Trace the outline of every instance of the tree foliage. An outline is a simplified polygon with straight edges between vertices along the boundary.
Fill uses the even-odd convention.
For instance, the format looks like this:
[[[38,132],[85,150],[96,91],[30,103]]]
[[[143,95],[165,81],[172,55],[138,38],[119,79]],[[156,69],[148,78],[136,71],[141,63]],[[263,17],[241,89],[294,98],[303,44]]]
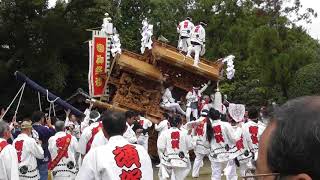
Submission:
[[[297,71],[294,77],[294,80],[291,82],[289,90],[289,94],[290,98],[292,98],[309,95],[319,95],[320,93],[320,74],[319,70],[320,66],[320,63],[313,63],[303,67]]]

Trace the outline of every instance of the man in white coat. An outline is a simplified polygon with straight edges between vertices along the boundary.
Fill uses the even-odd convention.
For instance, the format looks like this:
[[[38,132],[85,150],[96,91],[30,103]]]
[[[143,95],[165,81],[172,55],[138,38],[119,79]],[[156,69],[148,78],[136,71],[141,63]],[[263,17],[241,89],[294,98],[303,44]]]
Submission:
[[[240,167],[240,175],[242,176],[246,176],[245,171],[249,168],[253,168],[251,162],[252,159],[256,159],[258,158],[259,142],[261,136],[265,128],[266,127],[258,123],[259,113],[257,109],[252,107],[253,108],[249,108],[248,112],[248,116],[249,118],[248,122],[242,125],[242,137],[248,151],[247,152],[240,155],[237,159],[239,163]]]
[[[97,119],[97,122],[92,123],[91,125],[84,129],[84,130],[81,135],[79,142],[79,152],[83,155],[84,155],[89,152],[90,149],[95,136],[102,128],[102,124],[100,120],[101,119]]]
[[[17,180],[19,179],[18,164],[17,152],[13,146],[7,143],[7,140],[12,137],[11,136],[9,126],[5,121],[1,120],[0,121],[0,179],[3,180]]]
[[[198,104],[200,99],[201,101],[202,94],[207,88],[211,83],[211,81],[208,81],[208,83],[204,85],[200,90],[199,87],[193,87],[192,90],[187,93],[186,97],[187,103],[186,116],[187,122],[190,122],[191,112],[195,119],[198,119]]]
[[[153,171],[150,157],[146,151],[141,145],[131,144],[122,136],[126,129],[127,128],[125,115],[122,113],[111,112],[102,116],[103,128],[103,132],[108,141],[108,145],[101,146],[91,150],[85,157],[76,179],[79,180],[101,180],[106,179],[111,180],[115,179],[126,180],[132,179],[131,180],[137,179],[142,180],[153,180]]]
[[[74,179],[77,172],[75,155],[78,150],[78,142],[76,138],[70,134],[65,133],[65,125],[63,121],[57,121],[55,124],[55,128],[57,133],[49,139],[48,144],[49,142],[49,147],[48,147],[51,157],[51,161],[48,166],[48,170],[52,171],[52,175],[54,180]]]
[[[166,88],[164,93],[162,97],[162,101],[160,105],[160,107],[161,107],[170,111],[182,113],[180,114],[184,115],[186,114],[182,109],[179,103],[174,99],[172,95],[172,91],[174,87],[172,86],[168,86],[170,87]]]
[[[139,115],[137,116],[137,120],[140,125],[143,129],[143,130],[140,135],[139,135],[137,140],[138,144],[142,145],[146,150],[148,153],[148,142],[149,138],[148,129],[152,126],[152,122],[148,119],[144,117],[145,115],[145,113],[142,114],[144,115]]]
[[[124,138],[128,140],[128,142],[133,144],[136,143],[137,143],[137,138],[136,133],[132,130],[134,129],[132,129],[134,125],[133,124],[136,118],[137,115],[138,114],[132,111],[127,111],[125,114],[126,121],[126,125],[127,127],[125,133],[123,135]]]
[[[194,53],[194,66],[199,67],[198,65],[199,61],[200,55],[204,55],[205,51],[205,41],[206,33],[204,27],[208,26],[204,22],[200,22],[200,24],[194,27],[191,33],[191,40],[190,38],[191,43],[188,48],[188,50],[187,57],[191,57],[191,53],[195,52]]]
[[[15,148],[17,152],[19,167],[15,167],[19,169],[19,172],[20,180],[28,180],[32,179],[37,180],[40,178],[39,172],[37,168],[37,162],[36,158],[39,159],[43,159],[44,157],[44,152],[41,146],[41,141],[36,142],[36,140],[31,137],[32,133],[32,124],[31,120],[29,121],[23,121],[21,125],[21,134],[19,134],[17,138],[13,141],[13,145]]]
[[[157,124],[155,124],[155,130],[158,131],[158,140],[160,136],[164,131],[165,131],[170,128],[169,117],[170,117],[168,113],[164,113],[163,116],[163,120],[162,120]],[[161,159],[161,154],[163,154],[158,151],[158,155],[161,162],[162,157]],[[160,165],[159,163],[158,165],[155,166],[159,168],[160,166]]]
[[[177,180],[182,180],[186,178],[191,168],[191,163],[189,157],[189,150],[193,149],[195,145],[195,140],[194,142],[191,136],[191,131],[188,132],[185,130],[180,129],[182,124],[182,120],[180,116],[176,115],[170,119],[171,128],[163,132],[160,136],[157,143],[158,151],[162,152],[161,159],[162,157],[159,173],[159,179],[162,180],[174,179]]]
[[[191,32],[194,27],[194,25],[191,21],[193,20],[189,17],[187,17],[184,21],[180,22],[177,28],[177,32],[179,33],[179,37],[178,48],[180,51],[187,52],[189,47],[190,43]]]
[[[195,121],[196,124],[194,125],[193,132],[193,137],[196,142],[196,145],[194,149],[194,152],[196,156],[194,162],[192,172],[192,177],[196,178],[199,177],[199,173],[200,169],[203,164],[203,159],[205,156],[209,156],[210,150],[210,144],[207,137],[207,126],[208,118],[203,114],[199,119]],[[207,110],[205,110],[201,112],[203,113],[208,113]]]
[[[220,180],[221,178],[222,167],[231,160],[237,157],[245,151],[244,145],[242,139],[235,134],[239,134],[238,131],[241,133],[241,128],[239,128],[235,131],[230,123],[221,121],[221,115],[219,111],[211,108],[208,115],[209,119],[212,123],[212,129],[207,131],[213,133],[208,135],[208,139],[210,143],[211,148],[210,149],[210,153],[209,160],[211,161],[212,175],[211,180]],[[230,174],[226,172],[227,180],[232,180],[237,178],[233,173],[232,175],[230,170]]]

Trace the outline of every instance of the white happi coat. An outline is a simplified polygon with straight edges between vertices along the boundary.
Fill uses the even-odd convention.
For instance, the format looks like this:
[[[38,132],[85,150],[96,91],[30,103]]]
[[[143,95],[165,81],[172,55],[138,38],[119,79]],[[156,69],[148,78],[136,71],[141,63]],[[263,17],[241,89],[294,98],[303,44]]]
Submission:
[[[180,37],[189,37],[191,36],[191,32],[194,27],[194,25],[191,21],[187,20],[183,20],[185,21],[180,22],[177,28],[177,31],[180,35]]]
[[[205,30],[202,26],[203,25],[198,25],[194,27],[191,34],[191,42],[195,42],[201,44],[199,45],[204,45],[205,41],[205,39],[206,35]]]
[[[207,118],[204,117],[200,117],[197,121],[196,119],[197,124],[193,129],[193,135],[194,133],[193,139],[196,141],[196,145],[194,149],[195,152],[201,154],[205,155],[209,154],[210,150],[210,144],[208,140],[207,139],[206,133],[207,131]]]
[[[242,138],[246,148],[250,152],[249,155],[242,154],[238,157],[238,161],[241,163],[248,163],[253,157],[257,158],[260,138],[262,134],[265,129],[265,126],[262,125],[251,120],[247,121],[249,122],[243,124],[242,127]]]
[[[67,157],[64,156],[59,162],[56,167],[52,170],[53,178],[57,178],[74,179],[77,172],[77,170],[75,166],[76,164],[75,154],[78,152],[78,143],[77,139],[73,136],[71,136],[71,140],[67,151]],[[68,134],[64,132],[58,132],[48,140],[48,147],[51,157],[52,160],[56,158],[57,157],[59,148],[57,144],[57,140],[66,136]],[[66,165],[71,162],[72,162],[74,166],[75,167],[71,168]]]
[[[159,132],[158,137],[163,133],[161,132],[163,132],[168,129],[169,129],[169,124],[168,120],[162,120],[159,124],[155,124],[155,130]]]
[[[137,143],[141,145],[148,151],[148,142],[149,136],[147,132],[146,134],[142,134],[138,137],[137,142]],[[139,124],[144,128],[142,129],[147,129],[151,127],[152,126],[152,122],[144,117],[140,117],[139,122],[138,120]]]
[[[106,145],[108,142],[107,138],[104,136],[103,130],[100,130],[96,135],[93,140],[91,147],[91,149],[90,150],[100,146]]]
[[[186,96],[187,103],[186,106],[189,107],[190,107],[191,103],[198,103],[198,102],[201,97],[203,92],[207,89],[208,85],[207,84],[205,85],[200,89],[198,91],[194,90],[194,89],[188,92]]]
[[[81,123],[81,132],[83,132],[85,128],[87,128],[89,125],[90,118],[90,114],[91,110],[87,108],[84,112],[85,116],[82,122]]]
[[[153,171],[150,157],[146,151],[142,146],[134,144],[130,144],[123,136],[114,136],[109,139],[108,145],[98,147],[89,152],[85,157],[76,179],[79,180],[112,180],[119,179],[123,180],[128,179],[139,179],[139,176],[143,180],[153,180]]]
[[[0,149],[0,179],[3,180],[19,180],[18,163],[17,153],[14,147],[6,142],[6,140],[2,138],[0,138],[0,144],[8,144],[3,148],[4,149]]]
[[[83,155],[85,155],[90,148],[88,147],[91,147],[91,144],[94,138],[95,134],[95,131],[99,131],[102,129],[102,125],[101,122],[94,122],[96,123],[92,123],[89,127],[85,128],[81,135],[79,142],[79,152]],[[97,133],[99,132],[96,132]]]
[[[70,121],[69,117],[66,117],[65,122],[65,127],[67,127],[73,125],[74,127],[74,128],[72,132],[69,132],[78,139],[79,139],[81,134],[80,132],[81,128],[78,122],[74,122]]]
[[[14,146],[17,152],[19,167],[18,166],[19,172],[20,180],[29,179],[34,179],[36,180],[40,178],[38,169],[37,168],[37,162],[36,158],[39,159],[43,159],[44,157],[44,152],[40,144],[37,144],[35,139],[31,138],[26,134],[22,133],[18,135],[18,136],[13,142],[13,146]],[[24,173],[22,169],[26,167],[28,172]]]
[[[237,131],[240,131],[240,133],[236,132],[233,128],[230,123],[221,121],[222,120],[214,120],[216,121],[212,121],[212,129],[214,133],[213,138],[210,143],[211,145],[210,155],[209,157],[211,161],[216,162],[226,162],[233,159],[238,156],[245,151],[245,146],[244,148],[243,142],[241,138],[237,136],[237,134],[241,134],[241,128],[238,128]]]
[[[123,135],[124,138],[128,140],[128,142],[134,144],[132,143],[137,143],[137,137],[135,133],[132,129],[132,125],[131,127],[128,123],[126,123],[127,129],[125,133]]]
[[[176,127],[171,127],[171,128],[163,132],[158,139],[157,146],[159,151],[163,154],[162,159],[163,157],[163,161],[160,161],[166,166],[175,167],[179,167],[184,168],[188,166],[188,163],[190,163],[189,158],[189,150],[193,149],[195,145],[195,143],[191,136],[192,135],[188,135],[186,130],[181,130]]]
[[[171,103],[175,103],[175,99],[173,97],[171,92],[169,88],[167,88],[164,93],[162,97],[162,101],[161,104],[165,106],[166,104]]]

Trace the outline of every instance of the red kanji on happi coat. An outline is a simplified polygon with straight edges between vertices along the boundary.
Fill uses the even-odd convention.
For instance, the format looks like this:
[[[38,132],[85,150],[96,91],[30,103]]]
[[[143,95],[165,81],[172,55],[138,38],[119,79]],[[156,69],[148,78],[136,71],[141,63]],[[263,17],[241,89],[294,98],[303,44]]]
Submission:
[[[213,127],[214,137],[216,141],[216,143],[225,142],[222,134],[222,130],[220,125],[215,126]]]
[[[86,148],[86,153],[90,150],[93,140],[96,134],[100,131],[102,127],[102,123],[100,121],[99,124],[97,127],[93,128],[91,133],[91,137],[88,142]]]
[[[23,146],[24,140],[19,140],[21,141],[16,141],[15,144],[15,148],[17,152],[18,160],[19,163],[21,163],[21,158]]]
[[[139,120],[139,124],[143,127],[144,123],[144,120]]]
[[[199,32],[200,27],[201,26],[197,25],[195,31],[195,32]]]
[[[0,154],[2,151],[8,144],[6,141],[1,141],[3,142],[0,142]]]
[[[237,150],[245,149],[244,148],[243,139],[241,135],[241,137],[237,142],[236,140],[236,144]]]
[[[204,134],[204,127],[206,120],[205,118],[199,125],[198,123],[198,125],[195,131],[196,131],[196,135],[199,136],[203,136]]]
[[[127,170],[122,170],[122,173],[120,175],[121,180],[140,180],[142,177],[141,170],[137,168],[134,168],[136,169],[125,171]]]
[[[115,150],[112,151],[115,156],[114,158],[118,167],[120,168],[127,167],[125,168],[130,168],[134,165],[137,167],[135,168],[127,171],[123,169],[122,168],[122,172],[119,176],[121,180],[140,180],[142,176],[142,173],[140,169],[141,165],[139,156],[138,151],[137,151],[135,146],[130,144],[127,144],[126,146],[120,147],[117,146]]]
[[[188,21],[184,21],[184,28],[187,28],[188,26]]]
[[[176,132],[171,132],[171,139],[172,149],[179,149],[179,144],[180,136],[180,132],[178,131],[174,131]]]
[[[251,135],[251,139],[253,144],[258,144],[258,127],[256,126],[250,126],[249,128],[249,132]]]

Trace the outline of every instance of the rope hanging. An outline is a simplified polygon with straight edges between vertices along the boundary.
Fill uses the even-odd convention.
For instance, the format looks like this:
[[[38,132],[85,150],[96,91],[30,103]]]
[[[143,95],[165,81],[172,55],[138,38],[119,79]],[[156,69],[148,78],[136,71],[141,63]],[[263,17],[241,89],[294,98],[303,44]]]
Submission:
[[[52,100],[49,99],[48,93],[48,89],[47,88],[46,93],[47,100],[50,104],[49,109],[49,119],[51,116],[51,108],[53,111],[54,116],[56,116],[56,114],[54,104],[59,98],[58,96],[56,99]]]
[[[38,101],[39,105],[39,109],[42,113],[41,99],[40,92],[36,93],[38,94]]]
[[[21,93],[17,107],[15,112],[15,116],[16,116],[21,100],[22,96],[26,83],[24,83],[19,90],[9,105],[6,109],[2,117],[0,117],[0,120],[2,120],[2,119],[6,114],[11,107],[14,102],[19,95]]]

